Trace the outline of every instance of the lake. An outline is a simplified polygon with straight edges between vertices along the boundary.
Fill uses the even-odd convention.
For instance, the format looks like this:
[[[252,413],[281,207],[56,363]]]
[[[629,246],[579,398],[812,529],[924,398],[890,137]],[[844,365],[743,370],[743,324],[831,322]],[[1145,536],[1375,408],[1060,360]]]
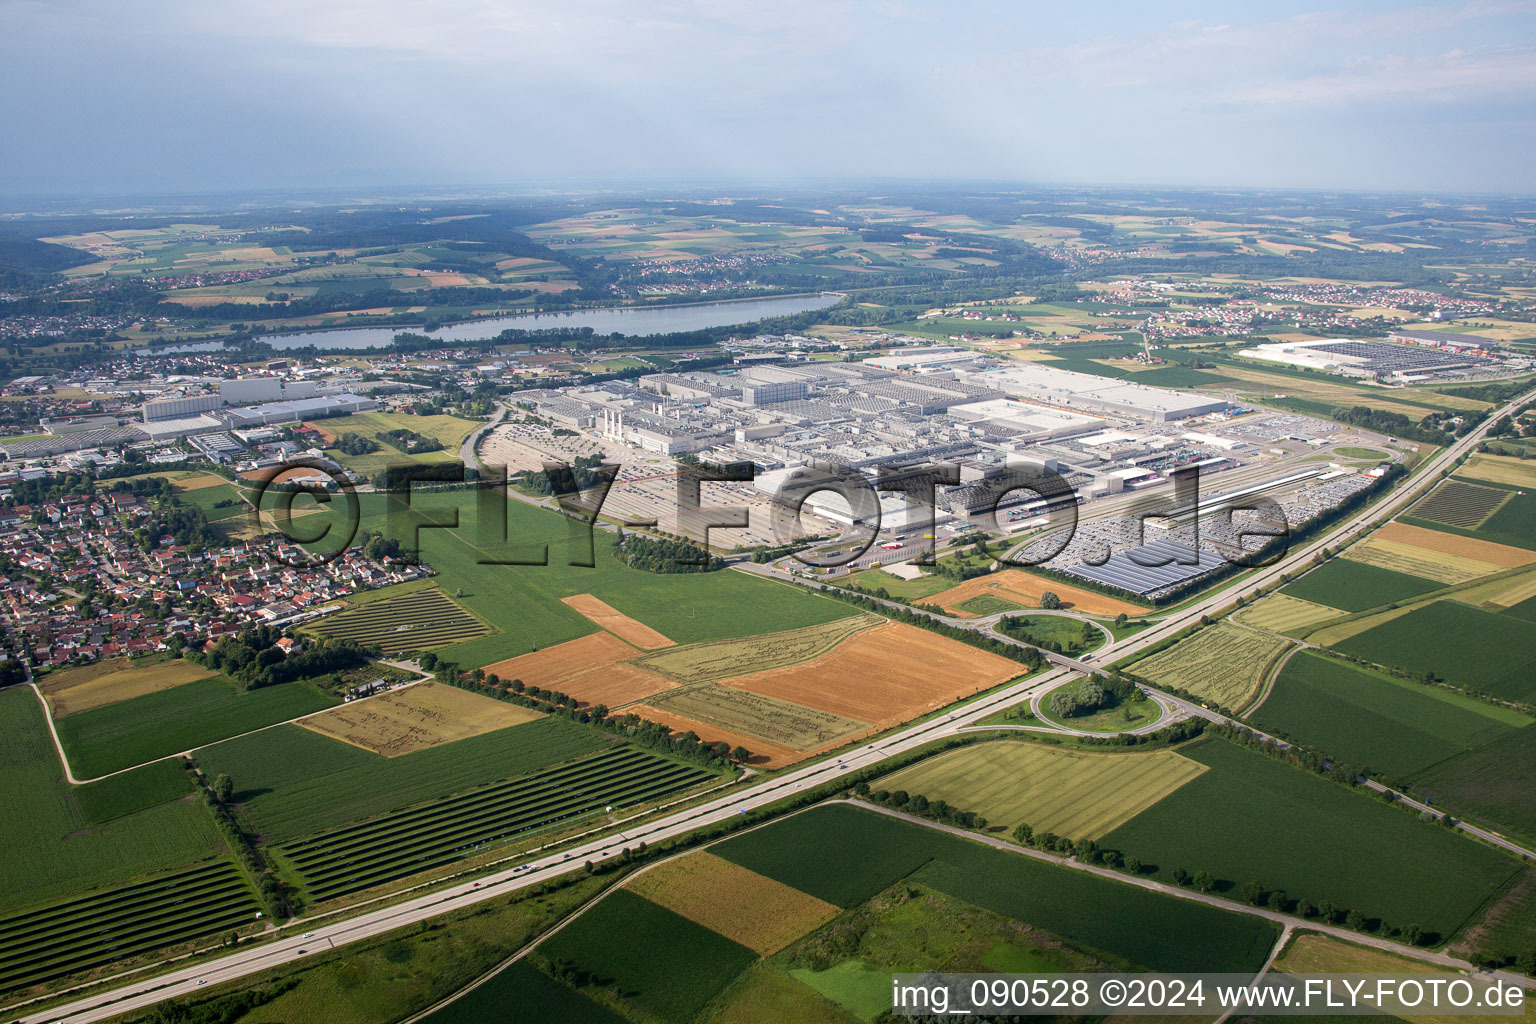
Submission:
[[[487,340],[510,328],[533,330],[560,328],[590,328],[599,335],[620,334],[639,337],[753,323],[761,320],[827,308],[839,302],[843,296],[832,293],[653,307],[615,307],[506,315],[462,322],[442,327],[428,336],[447,345]],[[355,328],[342,327],[285,334],[263,335],[260,339],[275,349],[284,350],[314,346],[323,350],[386,348],[400,332],[422,333],[420,327],[391,326]],[[141,354],[215,351],[224,347],[220,341],[141,350]]]

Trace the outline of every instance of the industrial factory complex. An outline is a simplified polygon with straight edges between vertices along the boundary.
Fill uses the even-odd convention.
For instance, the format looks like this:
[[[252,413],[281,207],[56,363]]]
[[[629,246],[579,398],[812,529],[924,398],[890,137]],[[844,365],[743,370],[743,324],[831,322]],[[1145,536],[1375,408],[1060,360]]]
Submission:
[[[1346,440],[1386,441],[1325,420],[1252,408],[1222,394],[1160,388],[1034,363],[998,360],[974,350],[932,346],[854,362],[799,362],[711,372],[661,373],[596,386],[519,392],[513,399],[547,423],[583,434],[623,467],[615,488],[616,504],[632,522],[703,537],[674,515],[672,487],[656,484],[658,472],[676,456],[696,456],[713,463],[751,462],[756,472],[751,484],[712,484],[713,502],[746,507],[755,524],[736,535],[715,527],[708,540],[721,548],[771,540],[763,523],[782,512],[789,481],[802,481],[792,504],[829,528],[877,528],[886,544],[912,542],[924,529],[952,535],[975,527],[1020,537],[1040,550],[1060,548],[1045,565],[1094,582],[1156,598],[1227,565],[1229,558],[1256,545],[1240,536],[1254,499],[1269,499],[1292,528],[1371,485],[1381,466],[1329,459],[1331,447]],[[938,463],[951,464],[958,481],[934,486],[935,508],[917,507],[896,491],[860,504],[831,487],[806,495],[805,478],[857,470],[873,482],[881,469],[917,474]],[[1088,521],[1064,547],[1054,536],[1066,506],[1090,505]],[[1200,474],[1202,492],[1194,504],[1171,505],[1175,471]],[[1048,473],[1068,486],[1058,494],[1009,485],[1031,474]]]

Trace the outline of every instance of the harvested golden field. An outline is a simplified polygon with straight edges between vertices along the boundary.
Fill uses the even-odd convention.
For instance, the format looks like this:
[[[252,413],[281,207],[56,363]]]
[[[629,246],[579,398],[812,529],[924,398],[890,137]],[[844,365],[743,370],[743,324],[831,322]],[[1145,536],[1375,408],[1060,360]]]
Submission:
[[[1299,630],[1341,615],[1338,610],[1275,592],[1233,614],[1231,618],[1235,622],[1276,633],[1291,635],[1293,630]]]
[[[865,614],[813,626],[772,634],[694,644],[634,658],[632,664],[667,676],[683,684],[713,681],[751,671],[759,671],[808,661],[832,650],[840,643],[857,633],[887,621],[881,615]]]
[[[805,753],[712,723],[691,718],[676,711],[641,703],[629,706],[626,710],[634,713],[644,719],[666,725],[679,734],[692,731],[706,743],[723,742],[732,747],[741,746],[751,752],[752,756],[748,763],[756,767],[777,768],[792,764],[804,758]]]
[[[423,682],[332,708],[301,720],[298,724],[313,731],[387,757],[392,757],[493,731],[542,717],[538,712],[445,684]]]
[[[935,604],[958,616],[974,617],[957,606],[978,596],[990,595],[1017,602],[1030,607],[1039,607],[1040,596],[1047,591],[1055,593],[1061,599],[1062,607],[1092,615],[1112,617],[1122,613],[1134,616],[1147,612],[1147,608],[1091,591],[1078,588],[1017,569],[1007,569],[996,573],[974,578],[926,599],[924,603]]]
[[[767,957],[838,916],[841,908],[704,851],[660,864],[634,878],[626,887],[647,899]]]
[[[1501,567],[1495,564],[1448,553],[1427,550],[1405,542],[1373,537],[1342,552],[1341,557],[1386,569],[1448,584],[1458,584],[1501,571]]]
[[[1536,464],[1514,457],[1483,454],[1474,454],[1454,476],[1523,488],[1536,488]]]
[[[1026,668],[1018,663],[912,626],[890,622],[860,632],[816,660],[720,680],[727,687],[749,691],[872,725],[878,730],[919,716],[1026,673]]]
[[[893,791],[901,789],[973,811],[1008,829],[1025,822],[1038,833],[1051,832],[1074,839],[1096,839],[1120,826],[1207,770],[1205,765],[1168,750],[1145,753],[1105,753],[1073,751],[1013,740],[1003,740],[969,745],[931,757],[880,779],[874,787]]]
[[[1503,579],[1492,581],[1449,595],[1450,599],[1485,607],[1489,610],[1500,611],[1536,596],[1536,572],[1526,572]]]
[[[635,655],[635,649],[609,633],[599,632],[487,666],[485,672],[499,676],[505,683],[519,678],[525,683],[565,693],[588,705],[602,704],[617,709],[675,687],[676,681],[629,664],[625,660]]]
[[[1489,563],[1504,568],[1512,568],[1536,563],[1536,552],[1511,546],[1393,521],[1374,532],[1373,538],[1405,543],[1415,548],[1455,555]]]
[[[598,625],[637,647],[648,650],[674,646],[674,641],[648,626],[618,611],[591,594],[580,594],[560,599],[562,602]]]
[[[126,700],[216,675],[215,671],[185,660],[177,659],[136,667],[125,657],[53,672],[38,678],[38,686],[47,699],[53,716],[57,718]]]

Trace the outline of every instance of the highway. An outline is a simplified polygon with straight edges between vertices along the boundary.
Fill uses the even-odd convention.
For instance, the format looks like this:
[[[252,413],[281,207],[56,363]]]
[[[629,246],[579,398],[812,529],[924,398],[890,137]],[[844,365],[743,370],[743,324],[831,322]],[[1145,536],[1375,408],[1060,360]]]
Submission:
[[[839,755],[770,776],[749,790],[707,800],[697,805],[498,873],[297,934],[303,923],[286,927],[282,938],[238,949],[220,958],[148,978],[126,979],[122,985],[86,995],[65,1005],[19,1018],[25,1022],[59,1021],[83,1024],[197,992],[204,985],[233,981],[326,950],[367,939],[410,924],[549,881],[589,861],[600,862],[642,842],[651,845],[713,825],[873,765],[969,726],[997,711],[1046,692],[1076,674],[1097,671],[1097,666],[1052,654],[1050,668],[962,706],[870,741]],[[1280,561],[1219,592],[1192,603],[1134,636],[1108,646],[1097,656],[1107,662],[1136,653],[1231,605],[1237,596],[1278,583],[1281,575],[1305,566],[1317,551],[1339,544],[1395,514],[1440,478],[1440,471],[1473,449],[1484,433],[1499,417],[1523,405],[1530,396],[1523,396],[1488,416],[1480,426],[1439,454],[1389,497],[1288,552]],[[777,566],[738,567],[796,585],[806,585]],[[1213,717],[1208,711],[1178,701],[1187,712]]]

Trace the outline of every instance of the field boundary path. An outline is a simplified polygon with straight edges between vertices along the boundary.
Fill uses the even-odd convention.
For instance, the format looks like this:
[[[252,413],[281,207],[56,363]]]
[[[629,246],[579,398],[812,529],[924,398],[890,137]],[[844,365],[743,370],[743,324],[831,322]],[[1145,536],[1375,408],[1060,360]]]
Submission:
[[[564,874],[587,859],[598,860],[618,854],[624,847],[678,837],[792,796],[807,785],[828,783],[921,746],[1022,700],[1059,681],[1066,672],[1090,673],[1102,671],[1079,660],[1050,656],[1051,667],[1039,675],[1007,685],[946,715],[942,714],[850,749],[834,761],[824,760],[778,774],[750,790],[714,799],[631,830],[626,837],[604,838],[576,846],[559,858],[551,857],[509,869],[480,882],[462,884],[317,929],[312,940],[293,937],[230,953],[212,961],[98,992],[20,1021],[51,1021],[85,1024],[196,992],[201,985],[236,980],[304,957],[310,944],[355,942],[486,900],[505,896]],[[1395,515],[1423,489],[1439,481],[1439,471],[1473,449],[1495,422],[1536,398],[1530,392],[1493,411],[1477,427],[1426,462],[1398,491],[1239,582],[1184,605],[1183,609],[1108,650],[1121,656],[1135,653],[1232,604],[1236,597],[1276,582],[1281,574],[1293,571],[1322,548],[1339,543]],[[737,566],[784,583],[816,590],[829,589],[816,582],[800,580],[779,566]],[[1502,839],[1462,825],[1464,830],[1531,858],[1536,856]],[[1228,720],[1201,708],[1196,713],[1222,723]],[[1348,941],[1365,941],[1349,932]]]

